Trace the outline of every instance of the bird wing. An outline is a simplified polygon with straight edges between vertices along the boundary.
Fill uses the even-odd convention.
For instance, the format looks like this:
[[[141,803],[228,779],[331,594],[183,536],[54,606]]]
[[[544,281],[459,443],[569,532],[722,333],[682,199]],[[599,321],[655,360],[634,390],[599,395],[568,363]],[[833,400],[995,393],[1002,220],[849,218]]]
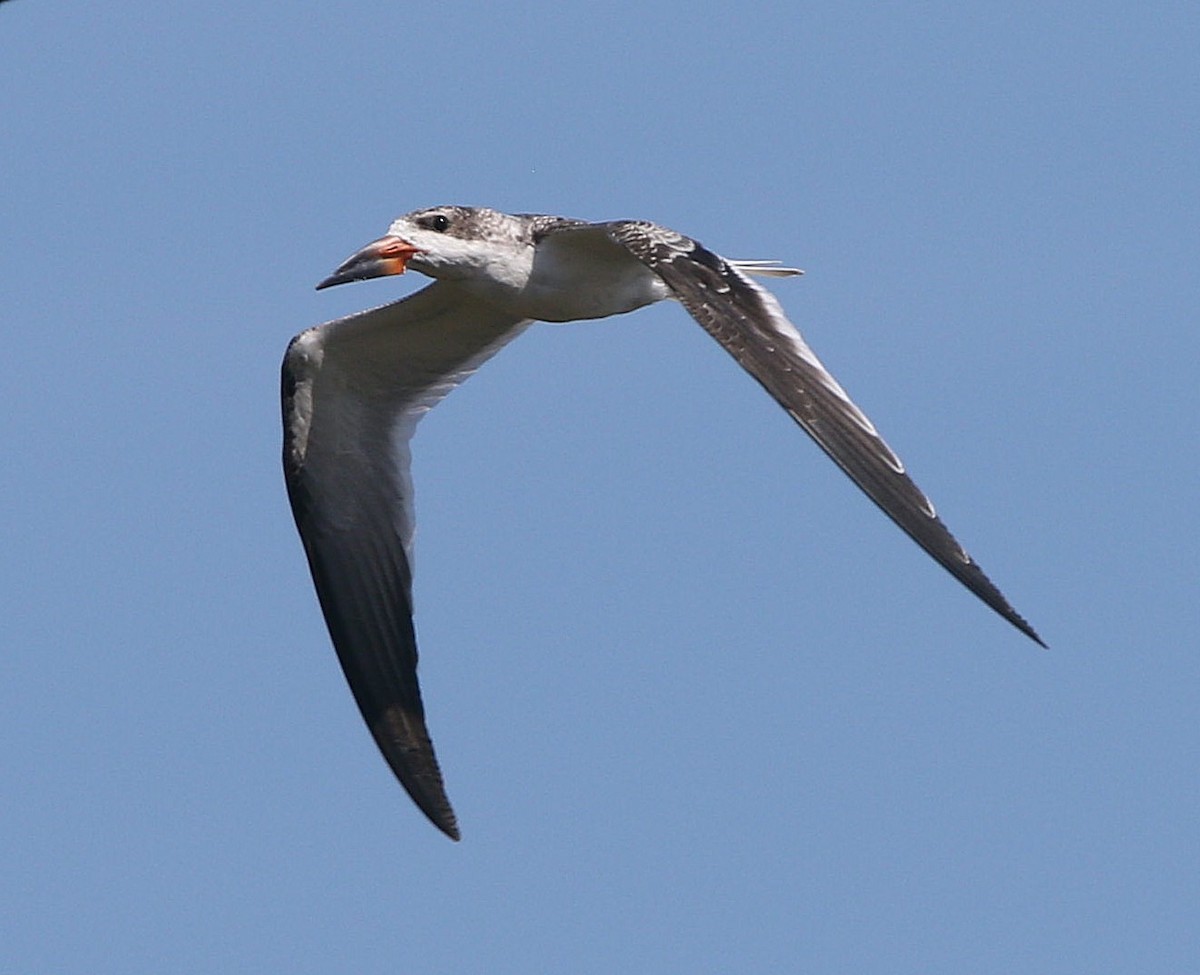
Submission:
[[[840,467],[904,531],[967,588],[1008,621],[1039,644],[1045,645],[1033,628],[1013,608],[943,524],[930,501],[906,473],[904,465],[879,434],[872,423],[818,359],[772,295],[749,278],[744,271],[754,272],[754,262],[731,263],[689,238],[646,221],[621,221],[601,225],[609,236],[660,277],[693,318],[751,374]]]
[[[437,282],[406,299],[309,329],[292,339],[282,364],[283,462],[289,498],[331,638],[358,706],[387,762],[416,804],[444,832],[456,840],[459,834],[425,722],[417,675],[417,650],[412,618],[411,547],[414,527],[409,442],[419,418],[529,324],[473,298],[452,283]]]

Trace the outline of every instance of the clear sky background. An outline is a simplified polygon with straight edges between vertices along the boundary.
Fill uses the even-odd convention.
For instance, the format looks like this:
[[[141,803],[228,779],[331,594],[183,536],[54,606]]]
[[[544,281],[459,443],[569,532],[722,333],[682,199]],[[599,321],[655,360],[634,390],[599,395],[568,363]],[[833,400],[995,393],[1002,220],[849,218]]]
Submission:
[[[1190,3],[839,4],[85,3],[17,0],[0,5],[0,571],[0,972],[13,973],[943,973],[1200,971],[1200,439],[1197,435],[1200,9]],[[735,258],[781,258],[809,274],[772,285],[806,337],[897,450],[957,535],[1052,647],[1043,652],[969,595],[886,520],[679,307],[664,305],[597,324],[535,327],[438,408],[417,433],[417,611],[428,717],[464,835],[455,845],[425,822],[390,775],[361,722],[327,639],[285,498],[279,464],[278,365],[289,336],[308,325],[396,297],[424,283],[417,275],[315,293],[313,285],[403,211],[449,201],[591,218],[650,217]]]

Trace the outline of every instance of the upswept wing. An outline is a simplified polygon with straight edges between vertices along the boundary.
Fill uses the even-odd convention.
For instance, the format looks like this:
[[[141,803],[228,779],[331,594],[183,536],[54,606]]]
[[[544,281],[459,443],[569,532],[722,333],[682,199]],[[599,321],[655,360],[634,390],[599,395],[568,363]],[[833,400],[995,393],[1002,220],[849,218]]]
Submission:
[[[660,277],[695,320],[754,377],[840,467],[905,532],[967,588],[1008,621],[1039,644],[1046,646],[1033,628],[1010,604],[943,524],[930,501],[905,472],[903,464],[804,341],[775,298],[740,269],[687,237],[645,221],[622,221],[605,225],[610,236]]]
[[[413,625],[411,551],[414,524],[409,442],[419,418],[529,324],[472,299],[451,283],[438,282],[403,300],[318,326],[296,336],[285,353],[282,374],[284,443],[283,462],[289,498],[331,638],[358,706],[387,762],[418,807],[447,835],[460,837],[426,725],[417,676],[418,655]]]

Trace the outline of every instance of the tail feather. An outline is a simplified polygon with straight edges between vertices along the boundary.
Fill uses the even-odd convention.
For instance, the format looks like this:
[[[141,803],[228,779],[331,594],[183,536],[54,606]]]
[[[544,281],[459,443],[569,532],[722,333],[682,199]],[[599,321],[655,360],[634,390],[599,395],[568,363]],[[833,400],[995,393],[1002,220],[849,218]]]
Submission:
[[[790,277],[804,274],[804,270],[783,266],[780,261],[768,260],[730,260],[730,264],[741,271],[748,274],[765,277]]]

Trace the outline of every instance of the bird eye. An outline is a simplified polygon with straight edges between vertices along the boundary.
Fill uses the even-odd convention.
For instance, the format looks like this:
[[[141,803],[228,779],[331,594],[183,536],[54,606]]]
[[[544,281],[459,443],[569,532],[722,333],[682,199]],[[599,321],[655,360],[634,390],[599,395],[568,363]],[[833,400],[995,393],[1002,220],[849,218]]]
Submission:
[[[448,218],[443,214],[439,213],[426,218],[421,222],[424,226],[437,232],[444,232],[448,229],[450,222]]]

